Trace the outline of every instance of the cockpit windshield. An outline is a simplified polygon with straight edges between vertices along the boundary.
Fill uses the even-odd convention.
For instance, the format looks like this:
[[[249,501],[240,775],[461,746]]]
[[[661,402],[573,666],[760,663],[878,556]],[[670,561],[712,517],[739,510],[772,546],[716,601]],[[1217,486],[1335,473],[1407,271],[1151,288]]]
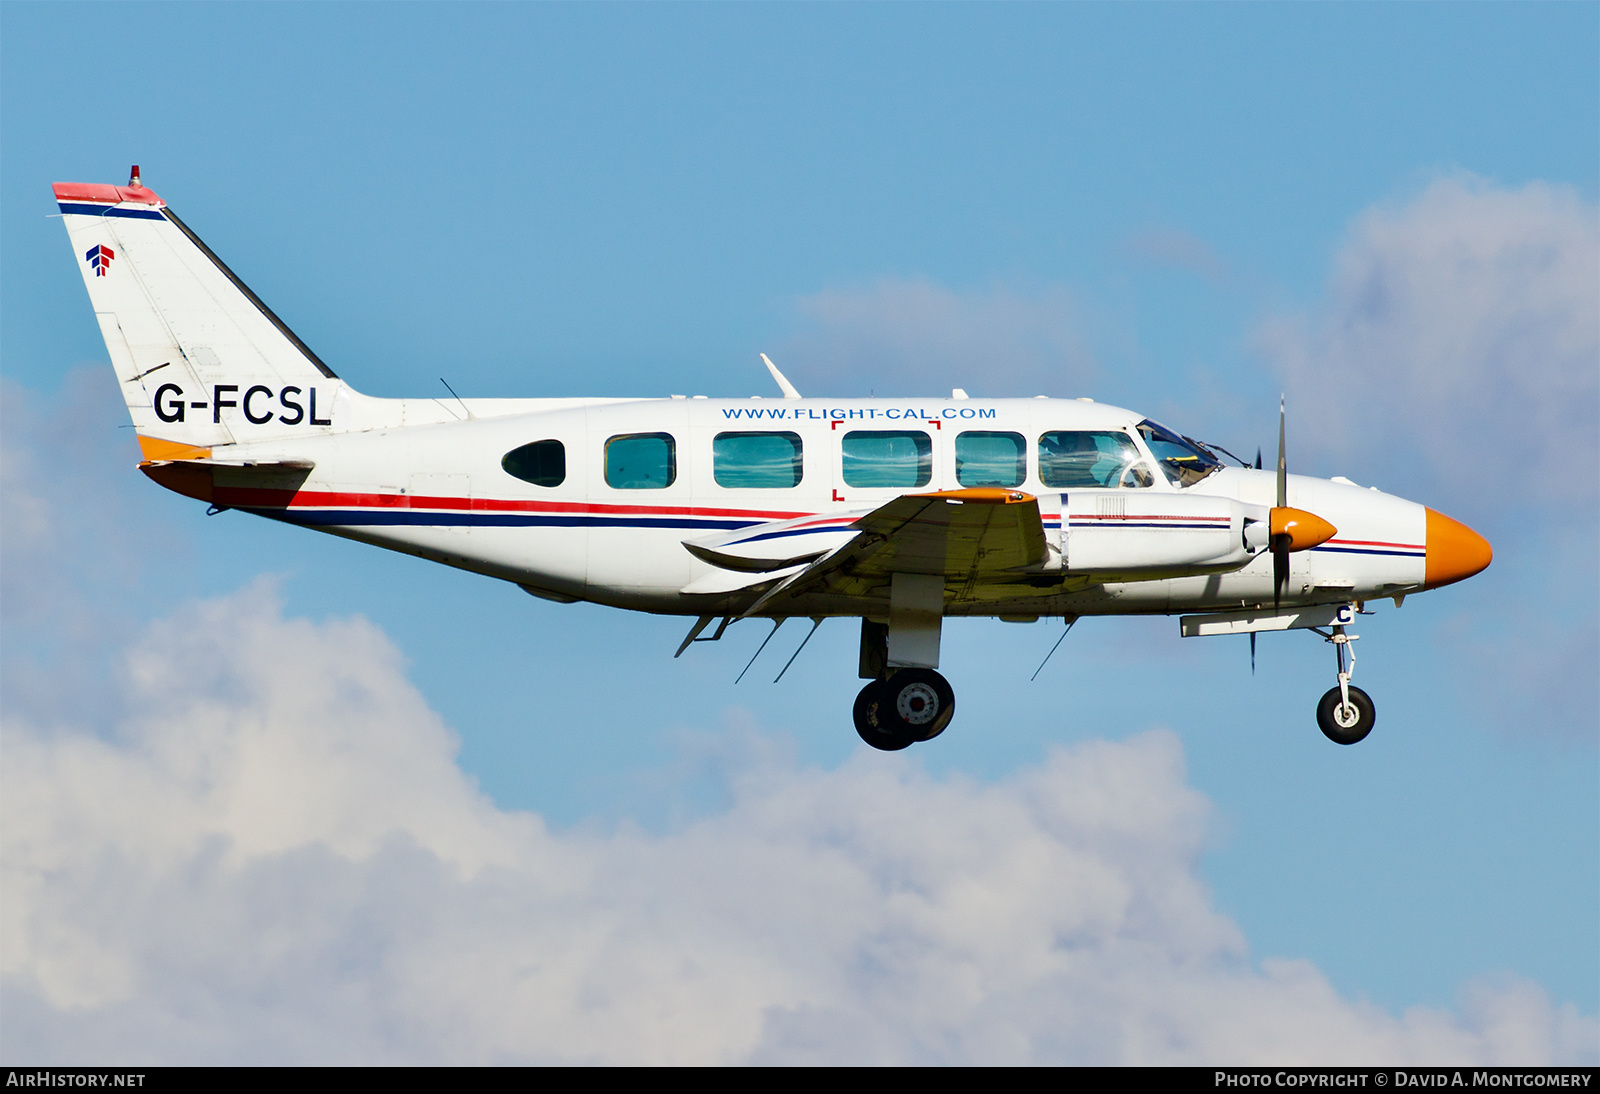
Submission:
[[[1221,462],[1206,449],[1147,418],[1137,426],[1137,430],[1151,451],[1162,471],[1173,485],[1180,487],[1192,486],[1222,467]]]

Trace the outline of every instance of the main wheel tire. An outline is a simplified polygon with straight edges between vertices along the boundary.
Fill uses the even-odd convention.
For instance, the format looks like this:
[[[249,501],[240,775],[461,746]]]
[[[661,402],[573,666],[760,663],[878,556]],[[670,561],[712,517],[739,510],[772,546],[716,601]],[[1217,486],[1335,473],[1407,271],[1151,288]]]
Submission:
[[[915,741],[932,740],[948,726],[953,716],[955,703],[953,689],[943,676],[930,669],[900,669],[892,674],[884,684],[886,699],[882,716]]]
[[[881,681],[870,681],[859,693],[853,705],[853,718],[856,731],[863,741],[874,748],[885,751],[894,751],[906,748],[918,739],[914,736],[899,730],[895,720],[884,716],[889,704],[886,693],[885,683]]]
[[[1375,723],[1375,706],[1369,695],[1352,685],[1348,688],[1349,704],[1344,703],[1340,688],[1332,688],[1320,700],[1317,712],[1318,724],[1325,736],[1336,743],[1349,746],[1363,740],[1371,731]]]

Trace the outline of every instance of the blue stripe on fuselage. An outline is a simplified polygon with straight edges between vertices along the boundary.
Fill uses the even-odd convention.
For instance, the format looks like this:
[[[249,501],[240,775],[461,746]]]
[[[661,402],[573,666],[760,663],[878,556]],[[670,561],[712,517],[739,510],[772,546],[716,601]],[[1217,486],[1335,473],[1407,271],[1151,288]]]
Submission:
[[[1365,548],[1333,547],[1319,546],[1311,549],[1317,552],[1390,556],[1416,558],[1420,559],[1425,557],[1424,549],[1385,550]]]
[[[735,530],[761,522],[678,517],[647,518],[491,512],[332,510],[311,510],[240,506],[241,511],[303,525],[354,526],[484,527],[589,527],[663,529]]]

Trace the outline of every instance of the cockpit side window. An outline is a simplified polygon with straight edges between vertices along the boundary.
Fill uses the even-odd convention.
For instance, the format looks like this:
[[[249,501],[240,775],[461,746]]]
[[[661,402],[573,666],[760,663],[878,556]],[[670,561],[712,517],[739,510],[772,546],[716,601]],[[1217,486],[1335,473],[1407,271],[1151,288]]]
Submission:
[[[1040,477],[1045,486],[1055,488],[1135,488],[1149,486],[1154,479],[1130,435],[1119,431],[1054,431],[1040,435],[1038,448]]]
[[[1185,487],[1195,484],[1222,467],[1220,461],[1198,446],[1156,422],[1146,419],[1137,425],[1137,429],[1168,479],[1174,486]]]

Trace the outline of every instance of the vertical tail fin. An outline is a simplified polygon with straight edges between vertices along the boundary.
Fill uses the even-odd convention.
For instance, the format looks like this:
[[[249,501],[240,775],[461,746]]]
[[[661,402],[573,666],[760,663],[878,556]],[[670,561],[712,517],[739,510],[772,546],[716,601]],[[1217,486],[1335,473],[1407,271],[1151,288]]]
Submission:
[[[136,167],[129,185],[55,183],[54,192],[131,417],[149,458],[178,458],[178,450],[337,431],[352,394],[338,377],[139,179]],[[149,451],[166,445],[163,457]]]

